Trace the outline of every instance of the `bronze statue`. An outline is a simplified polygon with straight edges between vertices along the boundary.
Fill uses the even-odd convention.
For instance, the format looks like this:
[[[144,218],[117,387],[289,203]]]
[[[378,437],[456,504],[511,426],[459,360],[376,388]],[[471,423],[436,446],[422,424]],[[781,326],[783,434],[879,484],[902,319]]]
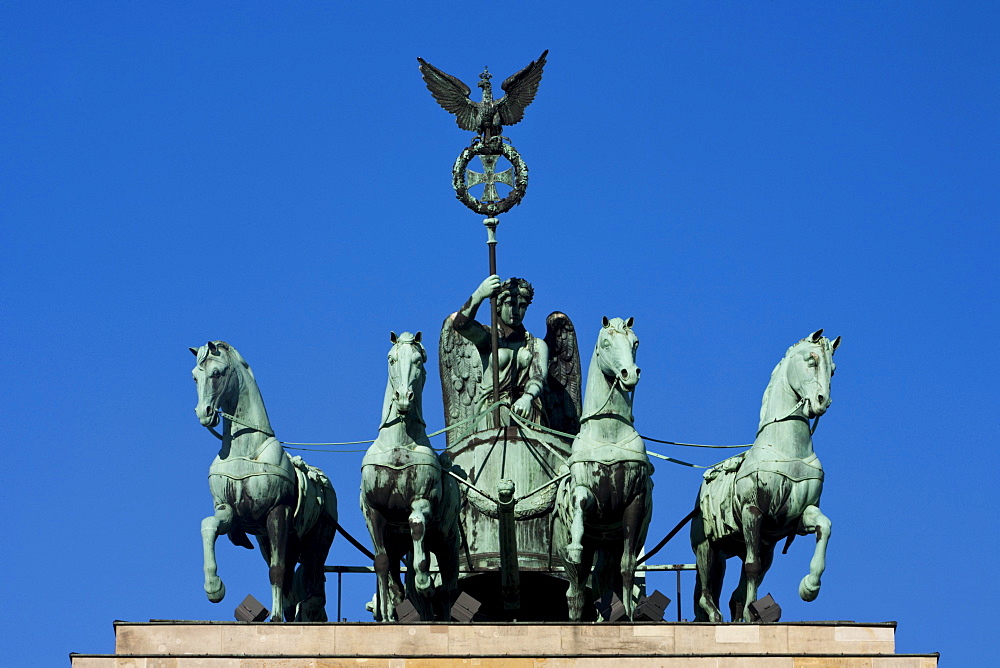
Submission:
[[[492,138],[501,136],[503,125],[512,125],[522,120],[525,108],[532,102],[537,92],[548,51],[546,49],[538,59],[504,81],[500,86],[507,94],[499,100],[494,100],[492,95],[491,74],[486,70],[481,74],[478,85],[482,90],[482,101],[477,103],[468,98],[472,90],[459,79],[440,70],[418,57],[423,78],[433,96],[444,109],[456,115],[456,122],[460,128],[475,132],[484,143],[489,143]]]
[[[502,607],[481,611],[493,618],[554,619],[548,602],[562,593],[562,585],[556,577],[533,575],[520,587],[518,571],[536,572],[553,569],[552,516],[557,488],[557,470],[569,456],[571,436],[557,435],[546,429],[574,435],[579,429],[581,376],[575,329],[567,316],[559,311],[548,315],[545,340],[528,333],[522,323],[533,294],[529,283],[520,278],[502,282],[495,274],[484,280],[461,309],[447,317],[442,325],[439,358],[448,440],[447,450],[454,465],[452,471],[462,479],[460,567],[473,573],[462,578],[479,581],[480,590],[501,589]],[[480,306],[491,294],[496,296],[498,315],[496,332],[475,320]],[[494,415],[494,384],[499,391],[499,415]],[[496,359],[499,382],[494,383],[492,373]],[[496,350],[490,341],[498,333]]]
[[[361,506],[376,552],[374,563],[377,576],[377,591],[374,615],[377,621],[396,621],[396,608],[404,596],[410,600],[424,621],[447,620],[457,589],[458,515],[458,495],[455,481],[443,474],[441,463],[426,434],[422,411],[422,395],[425,378],[426,353],[421,341],[421,332],[390,335],[392,346],[388,356],[388,376],[378,437],[366,453],[362,462]],[[436,596],[429,560],[432,552],[437,559],[444,590]],[[408,565],[405,590],[400,581],[400,562],[406,558]]]
[[[589,368],[581,428],[572,446],[572,455],[568,462],[570,476],[560,483],[557,511],[560,522],[560,550],[569,584],[566,594],[570,620],[581,621],[587,605],[585,590],[589,579],[593,599],[600,599],[610,592],[616,592],[623,604],[627,618],[631,619],[636,603],[633,585],[638,558],[644,544],[652,511],[652,470],[642,438],[633,426],[632,399],[641,372],[634,361],[639,341],[632,329],[633,319],[604,318]]]
[[[217,536],[226,535],[236,545],[252,549],[247,533],[256,536],[263,556],[268,563],[272,594],[271,621],[326,621],[324,565],[338,525],[336,493],[323,471],[308,465],[299,457],[290,457],[272,432],[261,394],[251,368],[234,347],[223,341],[210,341],[204,346],[189,349],[198,359],[192,373],[197,386],[198,402],[195,411],[202,425],[212,430],[223,420],[222,447],[210,467],[208,480],[216,512],[203,520],[201,530],[204,552],[205,591],[210,601],[219,603],[225,595],[225,586],[218,575],[215,546]],[[293,573],[296,562],[302,567]]]
[[[713,467],[705,473],[691,526],[691,539],[697,562],[695,594],[696,621],[722,622],[719,604],[727,559],[736,555],[744,561],[740,582],[729,601],[732,621],[754,621],[749,605],[756,600],[758,587],[772,564],[775,545],[784,538],[789,544],[795,535],[816,534],[816,543],[808,574],[801,579],[798,592],[804,601],[813,601],[819,593],[832,523],[819,509],[824,477],[823,467],[813,450],[811,420],[824,415],[831,403],[830,382],[836,368],[832,358],[842,339],[825,339],[822,328],[790,347],[773,371],[763,397],[759,428],[752,448]]]
[[[575,433],[579,427],[580,397],[580,368],[574,328],[566,315],[555,311],[547,320],[548,330],[544,340],[534,336],[525,329],[523,321],[534,294],[532,285],[523,278],[511,278],[502,282],[497,275],[491,275],[482,282],[459,311],[448,317],[442,329],[440,360],[446,415],[449,424],[475,413],[481,414],[480,420],[463,433],[511,425],[510,412],[539,424],[552,426],[567,433]],[[503,405],[499,424],[495,424],[494,413],[487,410],[493,401],[491,329],[475,320],[480,305],[489,297],[496,297],[498,310],[499,398]],[[550,361],[550,342],[555,346],[556,356]],[[547,383],[549,375],[555,376]]]

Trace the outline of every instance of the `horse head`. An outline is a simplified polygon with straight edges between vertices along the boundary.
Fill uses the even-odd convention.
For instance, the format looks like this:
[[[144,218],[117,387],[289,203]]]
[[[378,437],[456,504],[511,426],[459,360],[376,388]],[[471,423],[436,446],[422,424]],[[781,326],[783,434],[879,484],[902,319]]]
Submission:
[[[189,348],[198,360],[192,374],[197,387],[198,401],[195,411],[202,425],[206,427],[216,427],[220,420],[218,412],[224,406],[228,406],[239,393],[239,375],[232,366],[233,352],[242,361],[235,349],[223,341],[210,341],[199,348]]]
[[[414,334],[407,332],[397,335],[391,331],[390,338],[393,345],[388,354],[388,385],[386,395],[386,413],[391,405],[400,416],[405,416],[411,409],[419,400],[426,376],[424,367],[427,357],[426,352],[421,342],[421,331]],[[391,418],[387,413],[383,418],[383,423]]]
[[[803,404],[803,412],[808,419],[816,418],[824,414],[831,404],[831,381],[836,367],[832,356],[842,340],[839,335],[833,342],[822,336],[824,330],[820,329],[791,347],[785,357],[785,374],[789,386]]]
[[[609,320],[605,315],[603,319],[603,327],[599,334],[595,352],[596,360],[604,376],[613,382],[618,382],[625,391],[632,391],[638,383],[641,370],[636,366],[635,359],[639,341],[631,328],[634,320],[631,316],[626,320],[617,317]]]

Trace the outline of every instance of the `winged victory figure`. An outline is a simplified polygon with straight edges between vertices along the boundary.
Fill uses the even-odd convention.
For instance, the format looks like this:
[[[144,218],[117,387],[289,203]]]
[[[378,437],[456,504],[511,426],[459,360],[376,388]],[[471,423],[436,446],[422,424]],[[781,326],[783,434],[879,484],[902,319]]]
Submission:
[[[470,99],[471,89],[459,79],[442,71],[418,57],[422,77],[433,96],[444,109],[456,115],[456,122],[461,129],[475,132],[483,142],[489,142],[492,138],[500,136],[504,125],[512,125],[522,120],[525,108],[532,102],[537,92],[548,52],[546,49],[538,59],[504,81],[501,86],[506,95],[498,100],[493,100],[491,81],[492,75],[485,68],[478,85],[482,90],[482,102],[476,102]]]
[[[517,410],[517,400],[523,397],[527,400],[522,413],[529,419],[566,434],[575,434],[579,431],[581,410],[581,369],[575,327],[563,312],[553,312],[546,320],[547,331],[544,339],[540,340],[527,333],[521,323],[533,295],[533,287],[525,279],[513,278],[501,283],[496,275],[486,279],[461,310],[447,317],[442,326],[439,348],[439,361],[445,412],[445,424],[449,426],[480,413],[492,402],[492,376],[489,369],[491,347],[488,327],[474,320],[479,303],[494,295],[508,308],[500,307],[499,326],[501,330],[499,345],[507,350],[501,356],[501,397],[507,403],[502,420],[509,425],[508,410]],[[448,432],[448,448],[454,446],[471,432],[493,427],[491,414],[485,413],[479,422],[461,430]]]

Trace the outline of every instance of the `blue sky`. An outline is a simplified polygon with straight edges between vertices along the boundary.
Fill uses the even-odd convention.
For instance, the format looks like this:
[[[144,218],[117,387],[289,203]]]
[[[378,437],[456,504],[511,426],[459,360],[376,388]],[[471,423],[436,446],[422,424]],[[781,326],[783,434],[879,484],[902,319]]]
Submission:
[[[835,523],[823,591],[808,605],[794,593],[812,552],[806,539],[778,558],[762,587],[784,607],[784,620],[898,621],[899,652],[942,652],[942,665],[970,665],[993,648],[986,625],[997,597],[995,503],[999,415],[990,394],[996,378],[998,167],[1000,102],[997,7],[989,3],[775,3],[550,3],[373,5],[369,3],[4,3],[0,8],[0,277],[4,298],[2,373],[8,468],[0,498],[8,513],[8,548],[0,553],[4,598],[12,603],[0,656],[3,665],[64,665],[68,652],[111,652],[113,619],[228,619],[244,594],[267,598],[266,569],[259,555],[219,542],[219,563],[230,597],[214,606],[203,595],[199,521],[212,510],[205,474],[217,447],[195,418],[189,347],[220,338],[234,344],[255,369],[278,438],[291,441],[350,441],[376,436],[390,331],[424,331],[435,369],[437,329],[487,273],[482,220],[453,199],[450,166],[469,138],[431,98],[418,75],[417,55],[472,84],[486,63],[500,80],[550,49],[539,96],[510,135],[532,171],[527,197],[499,226],[499,273],[529,277],[537,291],[525,325],[540,335],[548,312],[562,309],[577,323],[585,362],[603,316],[634,316],[643,375],[634,406],[639,431],[659,439],[737,444],[753,440],[762,390],[786,347],[819,327],[842,338],[831,408],[814,439],[828,476],[821,506]],[[700,480],[696,470],[658,464],[650,545],[689,510]],[[347,530],[365,536],[357,499],[361,454],[307,455],[332,476]],[[345,584],[344,616],[362,620],[373,581],[356,575]],[[438,379],[432,372],[423,401],[430,429],[442,427]],[[693,560],[683,533],[659,555],[664,564]],[[364,557],[338,538],[329,563],[361,565]],[[714,453],[661,446],[664,454],[709,465]],[[690,575],[686,576],[683,605],[690,614]],[[672,579],[651,581],[672,596]]]

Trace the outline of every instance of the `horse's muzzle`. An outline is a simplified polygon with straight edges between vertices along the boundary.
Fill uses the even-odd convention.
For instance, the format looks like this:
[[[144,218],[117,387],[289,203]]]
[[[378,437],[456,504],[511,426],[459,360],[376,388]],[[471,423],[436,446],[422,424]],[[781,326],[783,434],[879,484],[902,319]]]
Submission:
[[[618,375],[618,380],[622,387],[627,391],[632,391],[638,383],[641,371],[637,366],[631,369],[623,368]]]
[[[219,423],[220,417],[217,411],[213,410],[210,406],[206,406],[203,412],[196,406],[195,411],[202,426],[209,428],[215,428]]]

